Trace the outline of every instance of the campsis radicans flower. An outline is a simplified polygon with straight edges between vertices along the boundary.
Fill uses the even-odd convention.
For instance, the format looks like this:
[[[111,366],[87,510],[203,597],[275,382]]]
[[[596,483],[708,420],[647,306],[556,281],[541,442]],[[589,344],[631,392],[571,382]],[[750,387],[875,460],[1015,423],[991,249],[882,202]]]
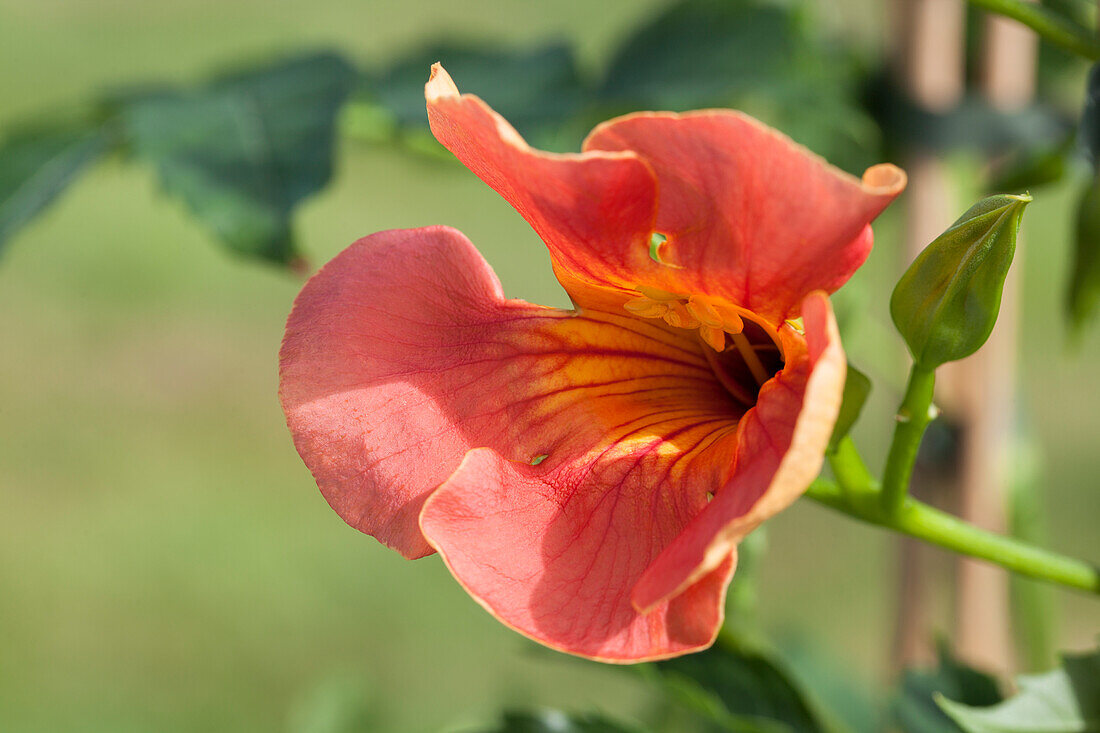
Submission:
[[[525,217],[550,250],[555,273],[576,306],[568,311],[505,298],[492,269],[460,232],[442,226],[380,232],[357,241],[309,280],[292,308],[280,357],[281,399],[296,447],[331,506],[346,522],[412,559],[438,552],[459,583],[502,623],[552,648],[612,663],[654,660],[706,648],[716,637],[741,538],[795,500],[818,474],[840,404],[847,366],[828,298],[863,263],[873,245],[870,223],[906,185],[904,173],[890,164],[874,166],[856,180],[749,116],[726,110],[631,114],[596,126],[578,154],[550,154],[530,148],[512,127],[477,97],[461,94],[438,63],[426,87],[429,122],[436,138]]]

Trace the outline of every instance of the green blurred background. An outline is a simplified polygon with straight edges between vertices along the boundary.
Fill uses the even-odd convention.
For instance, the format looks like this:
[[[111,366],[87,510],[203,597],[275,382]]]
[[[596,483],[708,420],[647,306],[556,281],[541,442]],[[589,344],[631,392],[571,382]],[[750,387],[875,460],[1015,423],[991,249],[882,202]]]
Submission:
[[[12,242],[0,262],[0,731],[250,731],[335,732],[341,717],[362,718],[368,731],[431,731],[485,723],[504,705],[546,704],[578,710],[600,708],[641,720],[649,702],[627,674],[534,651],[529,643],[497,623],[464,594],[436,558],[410,563],[348,527],[327,507],[291,445],[276,398],[276,356],[284,320],[302,280],[280,269],[230,256],[173,200],[158,193],[152,172],[114,157],[99,165]],[[491,2],[181,0],[0,0],[0,126],[122,84],[203,78],[211,71],[304,48],[335,47],[365,68],[431,40],[492,38],[517,45],[565,38],[577,44],[585,70],[596,69],[620,38],[664,4],[650,0]],[[1097,557],[1100,394],[1096,384],[1100,329],[1093,328],[1075,352],[1067,350],[1061,303],[1072,201],[1068,187],[1043,190],[1025,216],[1022,368],[1025,410],[1042,448],[1053,549]],[[300,211],[296,232],[314,267],[365,233],[445,222],[464,231],[494,265],[510,296],[563,305],[540,242],[508,205],[462,167],[391,148],[342,139],[335,182]],[[890,538],[804,502],[771,522],[759,593],[765,627],[790,649],[807,650],[873,683],[886,670],[893,617],[894,545]],[[863,328],[847,335],[850,357],[877,378],[872,402],[856,434],[875,466],[904,371],[902,343],[893,337],[885,304],[900,267],[897,214],[884,218],[869,266],[858,276],[869,305]],[[873,0],[822,1],[819,18],[870,48],[881,46],[882,8]],[[1098,620],[1088,599],[1058,591],[1059,646],[1079,649],[1092,644]]]

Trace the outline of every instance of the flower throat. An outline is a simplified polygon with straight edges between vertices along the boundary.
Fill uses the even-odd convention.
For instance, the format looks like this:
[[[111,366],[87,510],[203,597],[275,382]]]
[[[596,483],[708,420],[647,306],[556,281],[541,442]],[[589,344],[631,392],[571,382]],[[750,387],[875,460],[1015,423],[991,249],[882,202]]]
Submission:
[[[634,315],[645,318],[659,318],[675,328],[698,329],[700,338],[705,343],[704,352],[717,378],[735,400],[748,408],[755,404],[760,387],[783,367],[783,355],[775,339],[768,330],[751,318],[749,312],[701,296],[672,293],[644,286],[637,286],[636,297],[624,303],[624,308]]]

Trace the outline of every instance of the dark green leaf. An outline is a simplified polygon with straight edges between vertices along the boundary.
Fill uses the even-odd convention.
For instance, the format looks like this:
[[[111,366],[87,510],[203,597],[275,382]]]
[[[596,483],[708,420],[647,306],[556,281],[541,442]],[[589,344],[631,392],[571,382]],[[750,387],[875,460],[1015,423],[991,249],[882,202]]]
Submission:
[[[726,636],[712,648],[702,652],[655,663],[659,676],[678,699],[730,731],[790,731],[796,733],[821,731],[825,729],[792,678],[777,663],[762,652],[749,648]]]
[[[12,235],[46,207],[90,164],[109,148],[108,137],[101,126],[70,126],[29,129],[9,136],[0,143],[0,250]]]
[[[1094,317],[1100,300],[1100,175],[1090,181],[1083,191],[1078,204],[1076,221],[1075,244],[1068,293],[1068,313],[1071,325],[1079,331]]]
[[[943,112],[928,110],[913,102],[891,77],[884,76],[876,82],[871,91],[870,109],[892,145],[935,150],[969,149],[995,153],[1012,150],[1022,146],[1057,145],[1073,128],[1072,122],[1051,106],[1038,102],[1018,110],[1006,112],[991,105],[988,100],[977,94],[967,96],[949,111]]]
[[[973,707],[964,700],[955,700],[948,692],[937,697],[937,702],[965,733],[1100,733],[1100,651],[1089,654],[1064,657],[1062,668],[1040,675],[1022,676],[1018,678],[1019,694],[993,707],[979,708]]]
[[[1016,237],[1024,207],[1032,200],[1030,196],[1001,195],[982,199],[921,252],[897,284],[891,299],[891,314],[898,329],[904,337],[917,364],[926,369],[933,369],[946,362],[960,359],[974,352],[986,341],[996,322],[1004,284],[1015,251]]]
[[[838,47],[829,46],[817,33],[818,25],[808,22],[793,3],[777,3],[760,0],[682,0],[638,29],[615,53],[599,92],[600,99],[615,110],[654,109],[684,110],[720,106],[742,108],[843,167],[861,171],[874,156],[879,134],[874,123],[862,110],[857,96],[862,82],[860,65]]]
[[[872,386],[868,377],[849,363],[847,369],[847,375],[844,388],[842,405],[828,447],[828,451],[835,451],[838,444],[850,431],[857,420],[869,394]]]
[[[1016,190],[1028,190],[1059,181],[1063,178],[1067,170],[1067,158],[1071,152],[1073,139],[1069,138],[1058,144],[1027,149],[1017,149],[1001,162],[985,187],[991,193]]]
[[[558,711],[542,711],[537,713],[523,712],[508,712],[504,714],[500,725],[491,729],[488,733],[639,733],[637,729],[595,714],[569,714]]]
[[[686,0],[677,4],[651,20],[626,41],[613,58],[600,92],[603,99],[652,108],[691,109],[704,100],[712,101],[764,88],[786,74],[799,39],[791,11],[778,5],[744,0]]]
[[[191,210],[233,251],[285,263],[295,255],[290,219],[294,206],[324,186],[331,177],[336,115],[356,77],[346,62],[333,54],[318,54],[215,80],[204,87],[189,91],[165,91],[133,95],[121,101],[122,113],[136,154],[154,163],[164,189],[182,197]]]
[[[423,89],[433,63],[441,62],[462,92],[479,95],[535,145],[552,144],[554,136],[565,122],[577,113],[586,96],[570,46],[553,44],[532,51],[491,48],[486,45],[468,46],[440,43],[408,56],[368,80],[368,91],[377,103],[391,114],[400,128],[428,128]]]
[[[939,651],[939,667],[934,670],[906,670],[903,676],[900,690],[894,701],[893,710],[896,721],[904,733],[958,733],[958,728],[936,705],[934,697],[941,694],[963,701],[970,705],[985,706],[996,704],[1002,700],[995,680],[991,676],[966,666],[954,659],[947,648],[941,644]]]
[[[1092,163],[1095,172],[1100,164],[1100,62],[1090,68],[1086,88],[1086,97],[1078,130],[1078,145],[1085,156]]]

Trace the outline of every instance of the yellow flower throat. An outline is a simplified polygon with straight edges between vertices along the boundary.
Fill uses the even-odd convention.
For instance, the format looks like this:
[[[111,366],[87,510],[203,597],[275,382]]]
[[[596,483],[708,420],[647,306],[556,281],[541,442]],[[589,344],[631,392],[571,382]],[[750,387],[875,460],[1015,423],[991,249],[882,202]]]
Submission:
[[[633,315],[644,318],[659,318],[675,328],[698,329],[701,340],[716,352],[721,353],[727,349],[727,337],[740,354],[757,385],[763,385],[771,376],[756,352],[756,348],[744,335],[744,320],[738,309],[702,296],[673,293],[645,286],[636,286],[636,297],[626,302],[623,307]]]

